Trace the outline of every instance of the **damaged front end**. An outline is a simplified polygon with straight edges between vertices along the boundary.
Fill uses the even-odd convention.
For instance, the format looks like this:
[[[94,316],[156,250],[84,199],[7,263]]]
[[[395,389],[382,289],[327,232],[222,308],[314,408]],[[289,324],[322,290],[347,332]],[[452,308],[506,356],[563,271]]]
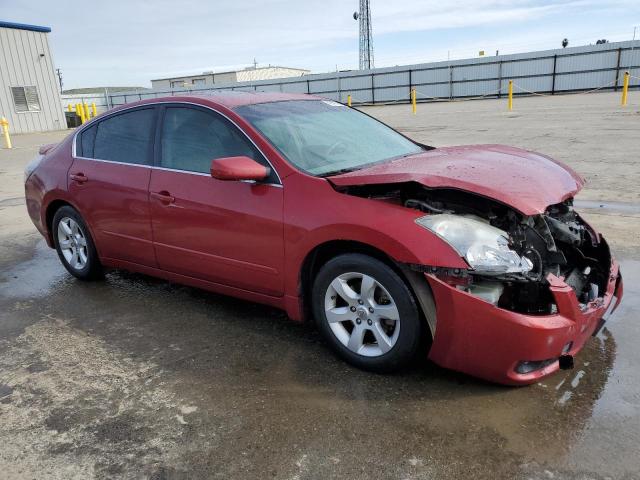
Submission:
[[[465,257],[473,269],[468,271],[467,291],[502,308],[520,313],[546,315],[557,313],[557,308],[549,286],[549,278],[561,278],[573,289],[581,309],[602,296],[606,290],[611,263],[610,251],[605,241],[574,211],[571,198],[560,204],[550,206],[544,214],[526,216],[504,207],[489,208],[481,212],[456,212],[451,213],[466,218],[472,214],[474,222],[485,222],[502,233],[499,239],[500,250],[495,251],[489,246],[481,244],[475,246],[475,250],[484,250],[485,255],[494,260],[495,269],[475,268],[474,261],[479,255],[471,249],[467,251]],[[431,214],[418,220],[430,223],[439,216]]]
[[[572,287],[582,308],[603,295],[607,285],[611,261],[611,256],[606,242],[574,211],[572,199],[548,207],[544,214],[524,215],[506,205],[471,193],[450,189],[430,189],[414,183],[351,187],[348,193],[400,204],[424,212],[424,216],[417,219],[416,223],[438,235],[450,244],[471,267],[467,270],[454,271],[413,264],[411,269],[434,274],[450,284],[502,308],[521,313],[545,315],[555,313],[557,309],[549,288],[549,276],[564,278],[565,283]]]
[[[605,241],[574,211],[572,198],[546,208],[544,212],[527,215],[494,200],[464,191],[451,189],[432,189],[413,182],[402,184],[352,186],[342,192],[401,205],[424,212],[415,222],[449,243],[469,265],[468,270],[419,265],[407,265],[426,276],[435,301],[437,321],[432,325],[433,343],[429,357],[440,365],[501,383],[524,384],[533,382],[560,368],[571,368],[573,355],[579,351],[588,337],[598,330],[602,318],[616,308],[622,293],[622,285],[617,266]]]

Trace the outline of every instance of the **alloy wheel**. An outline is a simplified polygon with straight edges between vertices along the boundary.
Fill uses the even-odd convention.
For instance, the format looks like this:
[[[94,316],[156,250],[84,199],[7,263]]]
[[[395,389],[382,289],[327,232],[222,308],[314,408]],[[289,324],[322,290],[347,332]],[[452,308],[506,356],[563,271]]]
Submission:
[[[394,300],[384,286],[372,276],[356,272],[349,272],[340,275],[333,280],[326,291],[324,305],[326,320],[335,336],[345,347],[356,354],[371,357],[375,357],[383,355],[393,348],[398,339],[400,328],[400,321],[399,312]]]
[[[58,242],[61,252],[69,266],[75,270],[82,270],[86,266],[88,259],[88,251],[86,237],[80,225],[72,218],[68,217],[64,217],[59,221],[57,230]]]

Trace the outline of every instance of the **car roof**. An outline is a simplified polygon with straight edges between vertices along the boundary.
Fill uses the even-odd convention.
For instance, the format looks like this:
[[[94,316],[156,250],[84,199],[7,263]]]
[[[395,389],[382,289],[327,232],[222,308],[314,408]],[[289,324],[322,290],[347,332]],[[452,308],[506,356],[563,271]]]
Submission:
[[[161,97],[135,102],[137,104],[174,101],[183,102],[205,103],[220,105],[232,109],[241,106],[262,103],[295,100],[320,100],[321,98],[316,96],[305,94],[270,92],[227,91],[220,91],[216,92],[180,92],[173,96]],[[134,102],[126,105],[133,106]]]

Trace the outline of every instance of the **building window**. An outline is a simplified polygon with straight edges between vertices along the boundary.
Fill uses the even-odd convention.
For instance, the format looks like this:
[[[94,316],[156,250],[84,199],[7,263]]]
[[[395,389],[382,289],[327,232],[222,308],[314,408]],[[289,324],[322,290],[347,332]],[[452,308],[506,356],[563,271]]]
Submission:
[[[11,87],[15,108],[17,112],[41,111],[41,107],[36,86],[26,86],[24,87]]]
[[[178,80],[180,81],[171,81],[170,83],[170,87],[173,88],[184,88],[184,83],[186,83],[182,80]]]
[[[192,84],[195,86],[205,86],[206,84],[206,79],[202,78],[192,79]]]

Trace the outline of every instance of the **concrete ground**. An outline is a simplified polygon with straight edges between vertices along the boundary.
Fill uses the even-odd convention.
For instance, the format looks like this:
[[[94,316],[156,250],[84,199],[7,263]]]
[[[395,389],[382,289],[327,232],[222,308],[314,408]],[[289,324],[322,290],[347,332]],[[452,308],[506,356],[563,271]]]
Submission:
[[[38,235],[27,216],[22,193],[22,169],[40,145],[61,139],[67,132],[14,136],[14,151],[0,150],[0,478],[112,478],[445,479],[472,478],[573,479],[640,479],[640,348],[640,300],[640,92],[631,92],[632,106],[619,109],[617,94],[599,94],[541,98],[516,98],[514,112],[505,112],[506,102],[493,100],[419,105],[416,117],[406,104],[365,109],[421,142],[437,145],[497,142],[535,149],[565,161],[590,180],[578,203],[588,219],[605,233],[621,261],[626,297],[614,318],[600,335],[591,339],[577,358],[575,370],[558,373],[538,384],[518,389],[489,384],[421,362],[409,370],[391,376],[361,372],[336,359],[311,329],[288,321],[280,311],[125,272],[110,272],[104,282],[82,283],[69,276]]]

